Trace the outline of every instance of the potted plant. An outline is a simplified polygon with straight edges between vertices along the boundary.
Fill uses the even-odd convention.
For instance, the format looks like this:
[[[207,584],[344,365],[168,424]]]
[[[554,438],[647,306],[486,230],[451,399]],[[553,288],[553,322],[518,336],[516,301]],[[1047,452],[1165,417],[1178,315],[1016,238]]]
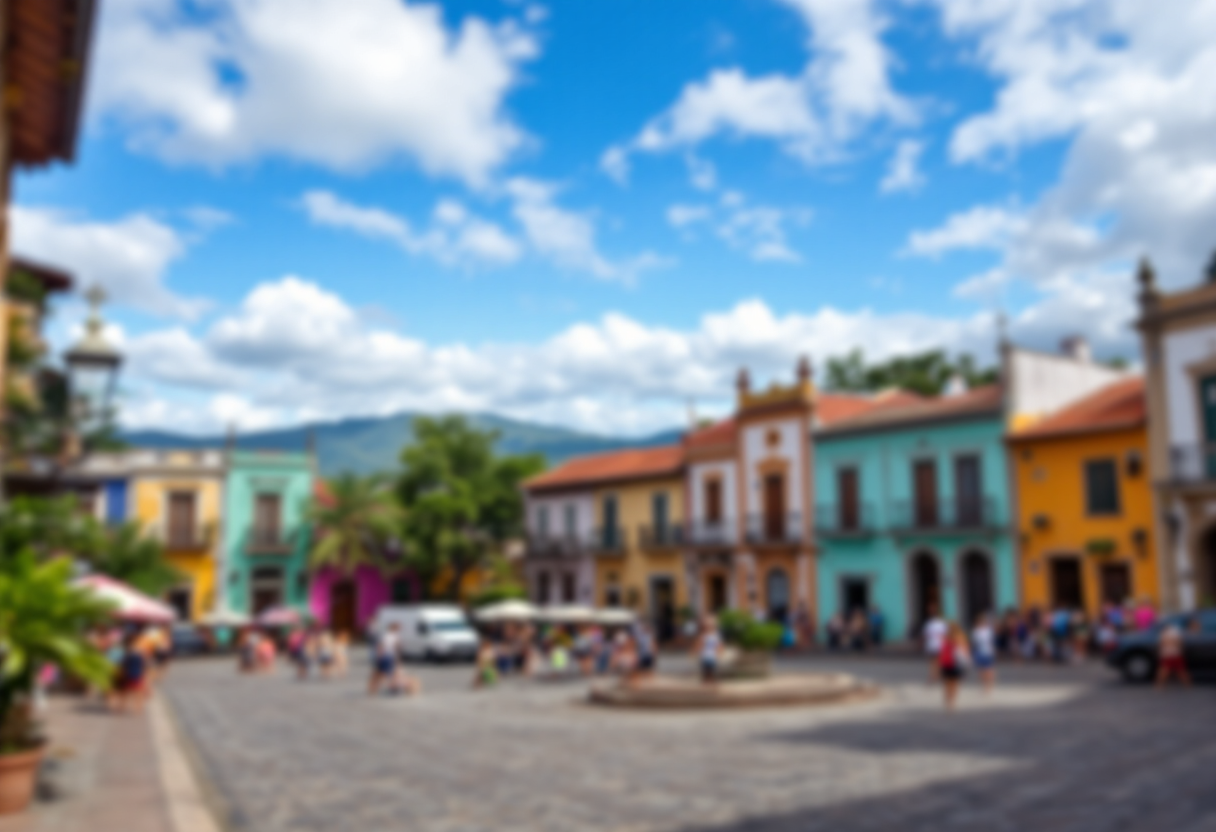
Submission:
[[[765,678],[770,674],[772,653],[780,647],[784,634],[784,628],[778,623],[759,623],[750,613],[738,611],[724,611],[719,616],[719,622],[724,638],[738,650],[737,655],[724,670],[724,678],[745,679]]]
[[[108,688],[113,672],[108,660],[86,640],[86,631],[109,620],[111,605],[72,585],[73,564],[65,557],[41,562],[32,551],[26,550],[14,555],[0,555],[0,815],[24,810],[31,800],[45,740],[32,707],[37,674],[44,665],[51,664],[101,689]]]

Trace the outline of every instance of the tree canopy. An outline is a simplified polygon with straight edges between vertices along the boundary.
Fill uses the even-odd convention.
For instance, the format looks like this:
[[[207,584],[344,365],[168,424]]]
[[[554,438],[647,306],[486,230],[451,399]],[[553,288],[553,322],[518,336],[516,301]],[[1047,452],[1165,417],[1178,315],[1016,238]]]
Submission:
[[[501,550],[504,543],[522,532],[523,508],[520,483],[544,468],[541,456],[499,456],[494,449],[497,433],[475,429],[461,416],[417,419],[414,423],[414,442],[401,451],[402,469],[395,488],[405,514],[402,524],[407,559],[427,588],[442,575],[448,576],[447,597],[457,598],[464,575],[485,564],[490,555]]]
[[[828,359],[825,389],[844,392],[872,392],[892,388],[900,388],[926,396],[939,395],[951,378],[957,375],[963,379],[969,388],[995,382],[999,376],[996,367],[980,368],[972,356],[963,354],[952,360],[944,351],[937,350],[891,359],[883,363],[867,364],[862,350],[856,349],[845,356]]]
[[[313,569],[332,567],[349,575],[362,565],[383,568],[383,556],[387,543],[398,534],[401,515],[400,509],[386,481],[378,476],[362,477],[346,473],[330,481],[328,498],[314,500],[309,512],[309,518],[315,533],[310,559]]]

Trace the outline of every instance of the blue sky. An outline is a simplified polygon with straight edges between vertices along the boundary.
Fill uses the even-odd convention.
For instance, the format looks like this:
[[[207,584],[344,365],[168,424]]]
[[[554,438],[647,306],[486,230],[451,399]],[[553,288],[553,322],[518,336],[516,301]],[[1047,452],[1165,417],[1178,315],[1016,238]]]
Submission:
[[[995,313],[1004,311],[1015,339],[1045,349],[1073,332],[1088,335],[1101,355],[1136,356],[1130,269],[1147,252],[1169,286],[1193,283],[1216,241],[1216,143],[1201,139],[1216,134],[1216,10],[1206,0],[1180,0],[1168,24],[1144,4],[1119,0],[587,0],[547,4],[485,0],[441,4],[376,0],[106,0],[95,46],[86,126],[76,166],[20,176],[13,218],[15,248],[107,286],[114,331],[129,358],[123,382],[127,423],[204,432],[409,409],[484,409],[607,433],[641,433],[682,421],[690,401],[705,413],[724,409],[739,365],[762,379],[786,377],[803,352],[821,363],[858,345],[875,357],[934,347],[992,356]],[[78,326],[80,307],[65,303],[51,334],[61,346]]]

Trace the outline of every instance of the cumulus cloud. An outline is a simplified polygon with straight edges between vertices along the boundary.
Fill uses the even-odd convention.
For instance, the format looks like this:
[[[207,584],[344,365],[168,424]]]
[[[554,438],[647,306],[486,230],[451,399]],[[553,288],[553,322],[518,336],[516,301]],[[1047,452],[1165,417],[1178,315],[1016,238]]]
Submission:
[[[429,174],[451,176],[478,186],[528,140],[504,109],[505,98],[518,83],[522,64],[538,55],[538,44],[526,25],[509,19],[495,25],[472,15],[450,30],[438,4],[384,0],[216,0],[206,3],[206,14],[182,0],[114,0],[103,5],[93,97],[94,112],[128,125],[135,145],[171,160],[223,165],[272,154],[343,170],[362,169],[392,157],[408,157]]]
[[[706,78],[687,84],[674,103],[644,126],[632,140],[609,148],[600,161],[604,170],[619,181],[627,175],[629,154],[696,146],[718,135],[772,140],[792,156],[811,164],[837,159],[860,132],[875,121],[910,122],[917,117],[914,106],[892,88],[889,77],[891,59],[881,39],[885,25],[872,0],[778,0],[801,16],[809,31],[807,48],[811,57],[801,73],[793,76],[779,73],[754,76],[737,67],[714,69]]]
[[[734,191],[727,191],[720,196],[716,205],[679,203],[669,206],[665,215],[670,225],[684,232],[687,239],[692,239],[690,232],[699,226],[707,228],[732,249],[746,253],[755,262],[774,262],[799,263],[803,259],[788,243],[787,225],[804,226],[811,221],[811,212],[805,208],[782,208],[774,206],[749,204],[745,195]]]
[[[937,228],[911,232],[905,252],[915,255],[935,257],[952,251],[970,249],[990,249],[1001,250],[1008,246],[1014,234],[1026,228],[1026,221],[1023,216],[1013,210],[994,206],[979,206],[953,215]]]
[[[900,142],[891,158],[887,172],[880,184],[880,192],[885,193],[908,192],[919,190],[926,183],[926,178],[919,168],[919,161],[925,147],[920,141],[908,139]]]
[[[59,209],[13,205],[9,214],[12,230],[12,247],[15,254],[62,267],[73,273],[79,286],[101,285],[113,301],[159,316],[189,319],[197,317],[208,305],[204,300],[180,297],[165,285],[167,271],[186,251],[186,243],[178,231],[146,213],[135,213],[114,221],[91,220]]]

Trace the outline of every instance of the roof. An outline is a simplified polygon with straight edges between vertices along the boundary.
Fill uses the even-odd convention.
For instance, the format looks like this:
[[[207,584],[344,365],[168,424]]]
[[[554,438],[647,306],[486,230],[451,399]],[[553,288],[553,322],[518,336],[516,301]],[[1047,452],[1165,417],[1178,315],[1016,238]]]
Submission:
[[[1011,437],[1012,441],[1057,437],[1138,427],[1147,423],[1147,407],[1144,378],[1137,376],[1114,382],[1105,387]]]
[[[826,434],[842,434],[898,427],[925,422],[950,421],[1001,413],[1004,404],[1003,388],[998,383],[975,388],[959,395],[928,398],[915,397],[911,394],[903,394],[884,405],[872,407],[856,416],[845,418],[824,427],[820,432]]]
[[[3,70],[6,80],[5,104],[12,114],[12,159],[18,165],[42,165],[54,160],[71,161],[75,155],[95,11],[95,0],[8,0],[3,5],[6,40],[3,56]]]
[[[66,272],[56,268],[28,260],[18,256],[13,256],[10,260],[10,272],[23,272],[41,283],[47,292],[58,292],[70,290],[73,285],[73,277]]]
[[[737,435],[738,426],[735,417],[729,417],[718,422],[694,431],[685,436],[685,446],[691,448],[699,448],[729,444],[734,442]]]
[[[567,461],[555,469],[527,480],[523,486],[530,491],[568,488],[601,484],[608,482],[636,479],[645,479],[677,474],[681,471],[684,459],[682,446],[672,445],[652,448],[630,449],[581,457]]]
[[[821,393],[816,398],[816,415],[819,426],[825,426],[853,418],[877,409],[923,401],[922,397],[915,393],[900,389],[891,389],[872,394],[830,393]]]
[[[313,483],[313,497],[316,502],[325,506],[329,506],[333,504],[333,494],[328,482],[320,477],[316,477]]]

